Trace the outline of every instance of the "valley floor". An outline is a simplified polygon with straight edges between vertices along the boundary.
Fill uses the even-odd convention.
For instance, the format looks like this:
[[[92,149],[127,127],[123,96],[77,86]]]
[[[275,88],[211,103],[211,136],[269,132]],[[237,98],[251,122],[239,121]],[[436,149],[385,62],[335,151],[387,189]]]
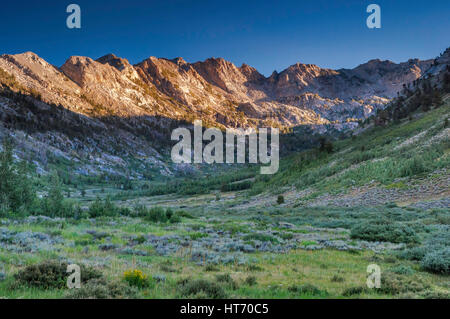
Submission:
[[[5,279],[0,282],[0,296],[8,298],[49,298],[74,297],[69,289],[46,289],[17,286],[14,275],[26,265],[37,264],[50,259],[91,266],[101,270],[109,282],[122,282],[126,271],[132,269],[141,270],[149,279],[150,285],[139,289],[134,298],[205,298],[216,297],[216,289],[220,290],[219,297],[248,298],[340,298],[449,297],[449,276],[425,272],[420,263],[403,258],[400,253],[409,247],[406,243],[393,243],[352,238],[351,228],[365,221],[371,221],[382,216],[389,216],[392,221],[411,226],[426,239],[429,232],[448,231],[444,224],[449,215],[448,207],[423,210],[418,202],[414,206],[400,207],[393,205],[354,208],[324,207],[285,207],[275,204],[257,208],[235,209],[243,200],[238,192],[217,200],[211,196],[182,197],[171,195],[146,198],[146,205],[180,207],[186,212],[180,223],[170,224],[157,224],[134,217],[104,217],[95,219],[79,220],[42,217],[29,217],[19,220],[2,219],[0,229],[0,268]],[[382,286],[379,290],[366,288],[367,266],[376,263],[382,270]],[[82,297],[97,297],[95,290],[83,291]],[[204,280],[203,285],[212,285],[197,290],[198,280]],[[192,288],[187,290],[183,288],[189,280]],[[128,297],[125,291],[120,297]]]

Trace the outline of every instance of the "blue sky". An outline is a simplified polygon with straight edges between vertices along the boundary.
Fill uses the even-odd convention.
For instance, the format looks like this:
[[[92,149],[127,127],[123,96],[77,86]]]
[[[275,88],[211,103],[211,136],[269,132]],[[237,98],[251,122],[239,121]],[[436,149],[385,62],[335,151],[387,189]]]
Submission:
[[[351,68],[374,58],[386,59],[399,62],[415,57],[423,59],[433,58],[450,45],[450,0],[423,1],[411,0],[358,0],[264,1],[245,0],[237,1],[137,0],[118,1],[72,0],[41,0],[37,1],[4,1],[1,6],[0,17],[0,53],[18,53],[26,51],[33,51],[54,65],[61,66],[70,55],[82,55],[97,58],[108,53],[114,53],[136,63],[150,56],[171,58],[181,56],[190,63],[211,57],[222,57],[240,66],[243,62],[255,67],[267,76],[274,70],[279,71],[297,62],[317,64],[322,67],[337,68]],[[82,12],[82,27],[79,31],[66,28],[66,7],[71,3],[80,4]],[[371,2],[381,6],[382,29],[368,29],[365,22],[368,15],[366,8]]]

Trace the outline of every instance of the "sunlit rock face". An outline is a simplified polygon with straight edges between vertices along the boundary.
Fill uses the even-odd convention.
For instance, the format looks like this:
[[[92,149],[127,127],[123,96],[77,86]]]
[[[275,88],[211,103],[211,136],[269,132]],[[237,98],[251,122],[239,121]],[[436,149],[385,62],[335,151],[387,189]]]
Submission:
[[[151,57],[133,66],[126,59],[108,54],[96,60],[86,57],[72,56],[58,69],[33,53],[0,56],[0,67],[15,77],[19,83],[40,93],[44,100],[90,116],[101,116],[112,115],[121,117],[142,116],[161,116],[177,120],[184,119],[190,121],[195,118],[201,118],[211,125],[222,127],[262,127],[266,126],[289,127],[307,124],[343,123],[364,118],[383,106],[407,84],[421,76],[431,66],[432,61],[411,60],[398,64],[388,61],[372,60],[353,69],[334,70],[321,68],[315,65],[298,63],[279,73],[275,72],[269,77],[265,77],[254,68],[244,63],[240,68],[221,58],[210,58],[201,62],[189,63],[181,58],[169,59]]]

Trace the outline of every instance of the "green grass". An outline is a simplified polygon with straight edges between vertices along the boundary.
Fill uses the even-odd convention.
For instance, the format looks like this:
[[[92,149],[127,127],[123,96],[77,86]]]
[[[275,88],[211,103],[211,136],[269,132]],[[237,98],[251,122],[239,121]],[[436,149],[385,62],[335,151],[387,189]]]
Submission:
[[[365,250],[355,253],[351,251],[340,251],[329,249],[311,251],[299,249],[285,254],[264,253],[260,252],[249,254],[251,261],[248,265],[231,264],[214,266],[214,271],[206,271],[206,267],[191,261],[188,256],[179,255],[169,256],[160,256],[144,244],[135,246],[136,249],[149,251],[149,256],[122,255],[111,251],[100,251],[96,246],[105,242],[105,238],[95,240],[91,235],[85,234],[87,229],[107,233],[112,243],[125,245],[131,236],[173,234],[188,235],[194,240],[207,236],[199,229],[206,226],[237,233],[246,230],[248,240],[259,240],[277,242],[275,237],[258,233],[257,229],[263,229],[277,221],[288,222],[298,226],[311,225],[318,227],[343,227],[349,229],[356,224],[380,218],[385,218],[414,227],[421,238],[429,236],[426,228],[439,224],[440,214],[432,214],[418,209],[410,210],[399,207],[349,208],[277,208],[276,214],[261,215],[258,209],[250,209],[243,214],[238,211],[228,211],[226,215],[222,210],[207,207],[202,213],[212,220],[199,222],[187,219],[173,230],[171,225],[146,223],[138,218],[120,217],[111,217],[99,219],[95,223],[87,220],[67,220],[64,227],[57,229],[56,235],[71,241],[83,243],[74,247],[70,245],[56,245],[60,251],[32,253],[15,253],[0,249],[0,264],[4,265],[4,271],[7,275],[6,281],[0,283],[0,297],[13,298],[59,298],[64,296],[66,290],[44,290],[23,287],[11,290],[12,277],[17,271],[27,265],[64,256],[75,262],[91,261],[95,262],[104,261],[105,265],[100,268],[108,280],[121,280],[124,271],[135,268],[143,271],[146,276],[165,275],[165,282],[155,282],[150,286],[139,289],[140,298],[173,298],[178,296],[177,281],[187,278],[202,279],[214,282],[217,274],[230,274],[236,286],[223,285],[228,298],[391,298],[395,295],[359,288],[364,287],[367,276],[366,267],[372,263],[377,263],[385,272],[394,269],[414,269],[413,274],[402,274],[402,278],[414,280],[418,276],[434,289],[439,290],[445,289],[446,276],[427,273],[421,268],[419,263],[393,258],[390,253],[380,254]],[[32,230],[46,233],[55,232],[54,224],[48,223],[22,225],[9,225],[10,230],[21,231]],[[294,230],[277,228],[275,234],[282,239],[284,234],[306,234],[312,232],[302,228]],[[249,286],[245,280],[250,275],[255,277],[255,283]],[[300,243],[304,246],[315,245],[315,241],[306,240]],[[344,238],[349,235],[349,231],[341,231]],[[184,232],[185,227],[192,228],[192,232]],[[248,222],[257,219],[252,227]],[[352,291],[351,295],[343,295],[347,291]],[[195,211],[188,210],[191,214],[196,215]],[[86,253],[85,247],[90,248]]]

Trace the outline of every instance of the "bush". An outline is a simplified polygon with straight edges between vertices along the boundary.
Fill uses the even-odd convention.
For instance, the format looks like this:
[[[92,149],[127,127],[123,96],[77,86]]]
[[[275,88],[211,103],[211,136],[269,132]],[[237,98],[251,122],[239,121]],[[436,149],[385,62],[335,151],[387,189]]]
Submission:
[[[412,228],[406,225],[397,222],[393,222],[386,220],[379,220],[377,221],[368,221],[355,225],[351,230],[351,238],[360,239],[370,241],[379,241],[397,243],[417,243],[419,240],[417,236]]]
[[[359,295],[365,292],[367,292],[369,291],[367,287],[361,286],[357,286],[355,287],[350,287],[345,289],[342,293],[343,296],[348,297],[356,295]]]
[[[431,272],[441,274],[450,275],[450,247],[444,248],[429,252],[424,257],[421,264],[424,269]]]
[[[194,280],[190,279],[185,279],[178,283],[179,292],[182,297],[188,297],[204,299],[206,298],[213,299],[223,299],[227,297],[227,295],[225,291],[219,284],[202,279],[198,279]]]
[[[426,169],[423,158],[416,156],[414,156],[410,159],[408,159],[403,162],[400,167],[400,177],[405,177],[417,175],[426,171]]]
[[[255,285],[257,282],[257,280],[255,276],[249,276],[245,279],[244,283],[250,286],[251,286]]]
[[[319,140],[319,150],[322,152],[332,153],[333,151],[333,146],[332,142],[328,140],[324,137],[320,137]]]
[[[398,265],[400,266],[393,267],[390,271],[397,274],[406,275],[411,275],[415,273],[415,272],[410,266],[402,265]]]
[[[305,285],[295,286],[291,286],[287,289],[291,292],[302,295],[317,296],[327,296],[328,294],[327,290],[322,290],[319,288],[311,284],[303,284]]]
[[[204,272],[215,272],[221,270],[216,266],[211,264],[207,264],[209,265],[206,265],[204,270],[206,271]]]
[[[424,246],[419,246],[421,247],[415,247],[403,250],[398,253],[398,257],[404,259],[415,261],[421,261],[425,255],[427,250]]]
[[[390,272],[383,272],[381,276],[381,286],[378,290],[381,292],[388,294],[395,295],[400,293],[417,292],[425,290],[429,288],[429,285],[420,278],[416,276],[408,276],[408,277],[394,273]]]
[[[450,293],[447,289],[447,291],[445,291],[428,290],[426,291],[421,293],[421,296],[425,299],[450,299]]]
[[[210,236],[206,233],[196,232],[192,232],[188,234],[191,240],[196,240]]]
[[[238,285],[237,284],[229,274],[219,274],[217,275],[216,276],[216,280],[217,282],[225,284],[229,286],[233,289],[237,289]]]
[[[253,233],[245,236],[243,238],[244,241],[255,240],[257,240],[263,242],[268,242],[277,243],[279,242],[277,238],[273,236],[267,234],[259,233]]]
[[[165,210],[161,207],[155,207],[148,209],[142,205],[135,208],[135,215],[140,217],[147,221],[155,223],[167,223],[165,222],[176,223],[181,222],[181,217],[184,216],[184,212],[180,211],[174,212],[170,207]]]
[[[170,220],[174,215],[174,213],[172,209],[171,208],[167,208],[165,213],[168,220]]]
[[[143,272],[139,270],[136,269],[132,270],[125,271],[123,277],[126,282],[131,286],[137,287],[140,288],[147,287],[149,284],[149,280],[147,275],[143,274]]]
[[[139,294],[137,289],[121,282],[112,281],[114,282],[108,282],[108,283],[101,279],[95,279],[89,281],[78,289],[71,289],[67,294],[66,292],[65,298],[70,299],[133,299],[138,298]]]
[[[16,274],[14,275],[15,283],[19,286],[31,286],[45,289],[56,288],[62,288],[66,287],[68,277],[71,273],[67,273],[67,263],[60,263],[53,261],[47,261],[37,264],[28,266],[21,270]],[[92,279],[97,279],[102,277],[101,272],[91,267],[80,265],[81,277],[81,282],[85,283]]]
[[[194,219],[195,217],[188,213],[182,210],[180,210],[176,212],[176,214],[177,216],[186,218],[190,219]]]
[[[277,199],[277,203],[279,204],[283,204],[285,202],[284,197],[283,195],[278,195]]]
[[[176,223],[180,223],[182,220],[180,216],[176,213],[174,215],[173,214],[169,220],[169,222],[173,224]]]
[[[104,201],[101,200],[97,197],[96,201],[89,207],[88,213],[91,218],[95,218],[99,217],[108,216],[110,217],[119,215],[121,213],[121,209],[114,205],[111,201],[109,197]]]
[[[345,278],[341,276],[335,275],[333,275],[332,279],[331,277],[331,282],[344,282],[345,280]]]
[[[251,181],[244,181],[242,182],[236,182],[222,185],[220,190],[223,192],[239,191],[251,188],[253,184]]]

